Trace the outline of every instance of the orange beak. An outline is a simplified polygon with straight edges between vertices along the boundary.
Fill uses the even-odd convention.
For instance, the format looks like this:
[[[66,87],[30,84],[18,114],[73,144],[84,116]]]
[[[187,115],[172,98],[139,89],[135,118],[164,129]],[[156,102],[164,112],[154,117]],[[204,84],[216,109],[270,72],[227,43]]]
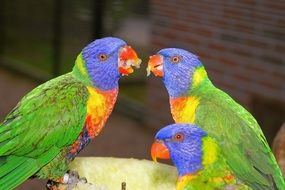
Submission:
[[[151,72],[156,76],[159,77],[163,77],[164,74],[163,69],[163,60],[162,56],[158,55],[153,55],[149,57],[149,60],[147,70],[147,76],[149,76]]]
[[[141,63],[141,59],[138,58],[137,53],[131,48],[132,47],[127,45],[122,48],[121,49],[119,53],[119,61],[118,65],[120,74],[125,75],[127,75],[133,73],[134,69],[131,67],[133,66],[137,68],[139,68]]]
[[[156,163],[157,159],[157,158],[164,159],[170,159],[170,154],[168,149],[163,142],[159,141],[155,141],[152,145],[151,150],[151,156],[152,158]]]

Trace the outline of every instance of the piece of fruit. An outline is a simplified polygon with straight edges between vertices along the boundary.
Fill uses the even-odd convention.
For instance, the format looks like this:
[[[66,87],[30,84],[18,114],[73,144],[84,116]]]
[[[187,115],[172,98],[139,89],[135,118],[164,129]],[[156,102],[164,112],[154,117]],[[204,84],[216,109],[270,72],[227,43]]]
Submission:
[[[172,166],[151,161],[147,160],[141,160],[130,158],[123,158],[101,157],[79,157],[74,160],[70,165],[70,169],[78,172],[81,177],[86,177],[89,183],[85,184],[79,183],[75,189],[78,190],[111,190],[116,189],[120,190],[123,182],[127,183],[126,184],[126,190],[140,190],[144,189],[153,190],[175,190],[175,186],[177,177],[177,173],[176,169]],[[95,185],[87,184],[91,183]]]

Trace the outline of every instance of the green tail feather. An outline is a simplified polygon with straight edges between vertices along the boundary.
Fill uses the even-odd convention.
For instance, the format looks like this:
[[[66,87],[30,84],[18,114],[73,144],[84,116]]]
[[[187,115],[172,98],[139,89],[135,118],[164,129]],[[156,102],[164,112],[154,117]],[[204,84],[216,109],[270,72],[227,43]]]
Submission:
[[[36,161],[36,160],[29,158],[13,156],[8,156],[10,157],[0,157],[0,172],[1,170],[0,177],[0,189],[2,190],[3,189],[8,190],[13,189],[22,183],[39,170],[40,167],[38,165]]]
[[[282,174],[281,170],[279,168],[279,173],[278,173],[273,176],[274,178],[275,183],[277,187],[277,189],[282,189],[280,190],[285,189],[285,180],[283,175]]]
[[[0,171],[1,171],[0,175],[0,179],[9,173],[22,164],[26,161],[26,160],[19,157],[15,157],[11,156],[9,157],[1,157],[0,166]]]

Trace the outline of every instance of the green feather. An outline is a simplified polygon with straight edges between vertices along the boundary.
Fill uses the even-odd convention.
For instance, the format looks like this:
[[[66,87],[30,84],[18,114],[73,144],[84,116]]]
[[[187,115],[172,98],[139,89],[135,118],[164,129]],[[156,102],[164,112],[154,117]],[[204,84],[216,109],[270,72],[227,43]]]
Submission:
[[[249,185],[254,189],[262,190],[269,189],[284,189],[285,187],[284,181],[280,170],[267,142],[258,124],[251,114],[224,92],[214,87],[210,81],[206,79],[197,87],[191,90],[189,94],[191,96],[195,96],[200,98],[200,102],[196,110],[195,124],[200,126],[212,137],[218,142],[226,159],[228,164],[238,177],[240,179]]]
[[[6,190],[13,189],[27,179],[32,175],[39,169],[37,164],[35,160],[30,158],[26,158],[20,157],[10,156],[6,163],[5,161],[5,165],[0,165],[1,174],[0,181],[0,189],[4,189]],[[2,176],[2,172],[3,170],[5,172],[4,176]],[[9,171],[8,173],[6,172],[5,171]]]
[[[253,190],[252,189],[237,179],[235,175],[230,168],[225,158],[221,153],[221,149],[212,137],[207,136],[202,139],[202,160],[203,165],[202,169],[194,173],[188,175],[180,176],[177,182],[177,190],[192,190],[201,189],[205,190],[222,189],[249,190]]]
[[[86,107],[88,95],[87,88],[70,73],[57,77],[39,86],[33,90],[23,98],[0,126],[0,189],[10,189],[16,186],[38,171],[45,170],[41,168],[46,165],[61,154],[61,152],[66,152],[67,147],[71,145],[78,137],[83,128],[86,115]],[[48,174],[56,174],[49,176],[44,176],[46,172],[40,172],[41,177],[46,177],[55,178],[64,174],[64,171],[57,168],[51,168],[55,171],[49,171]],[[60,162],[60,159],[54,162]],[[61,163],[67,164],[65,161]]]

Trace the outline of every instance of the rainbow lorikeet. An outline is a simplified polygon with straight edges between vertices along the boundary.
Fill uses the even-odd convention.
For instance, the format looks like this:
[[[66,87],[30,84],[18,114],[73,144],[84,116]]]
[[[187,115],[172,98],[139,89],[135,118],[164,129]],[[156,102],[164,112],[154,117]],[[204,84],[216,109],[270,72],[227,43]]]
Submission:
[[[239,181],[228,165],[224,157],[220,152],[220,148],[213,138],[207,135],[205,131],[197,126],[189,124],[173,124],[165,127],[158,131],[155,137],[155,141],[152,146],[151,152],[152,158],[156,161],[157,158],[168,159],[170,158],[178,170],[178,178],[176,186],[176,190],[194,190],[201,189],[205,190],[220,189],[250,190],[251,188]]]
[[[214,86],[208,77],[204,67],[197,56],[185,50],[176,48],[161,49],[156,55],[151,56],[148,65],[148,73],[152,72],[157,76],[162,78],[169,95],[171,112],[176,123],[192,123],[201,127],[218,143],[221,148],[221,152],[224,156],[229,166],[239,179],[254,189],[262,190],[273,189],[285,189],[284,179],[268,144],[257,122],[251,114],[244,108],[236,102],[227,94]]]
[[[0,189],[6,190],[14,188],[30,177],[35,176],[41,178],[48,178],[57,181],[62,181],[64,175],[68,168],[68,164],[93,138],[99,134],[111,112],[116,101],[118,92],[118,81],[121,75],[126,75],[133,72],[132,66],[139,66],[141,61],[137,56],[136,52],[122,40],[117,38],[107,37],[101,39],[95,40],[84,48],[77,58],[72,72],[63,75],[49,81],[37,87],[27,94],[8,115],[0,127]]]

